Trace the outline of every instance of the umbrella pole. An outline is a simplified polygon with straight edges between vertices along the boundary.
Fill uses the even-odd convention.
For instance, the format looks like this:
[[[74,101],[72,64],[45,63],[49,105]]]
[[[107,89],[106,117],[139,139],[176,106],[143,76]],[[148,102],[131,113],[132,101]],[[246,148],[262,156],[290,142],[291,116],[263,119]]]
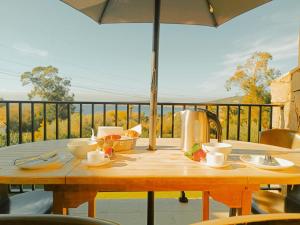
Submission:
[[[154,8],[154,13],[153,34],[152,57],[152,75],[151,86],[150,109],[150,114],[149,137],[149,150],[156,150],[156,131],[157,109],[157,103],[158,81],[158,62],[159,44],[159,40],[160,18],[160,12],[161,0],[154,0],[155,3]],[[154,225],[154,192],[149,190],[147,201],[148,199],[147,206],[147,225]]]
[[[159,40],[160,18],[160,12],[161,0],[154,0],[155,3],[154,8],[154,13],[153,34],[152,56],[152,77],[151,86],[150,107],[150,114],[149,135],[149,150],[156,150],[156,140],[157,108],[157,103],[158,81],[158,68],[159,46]]]

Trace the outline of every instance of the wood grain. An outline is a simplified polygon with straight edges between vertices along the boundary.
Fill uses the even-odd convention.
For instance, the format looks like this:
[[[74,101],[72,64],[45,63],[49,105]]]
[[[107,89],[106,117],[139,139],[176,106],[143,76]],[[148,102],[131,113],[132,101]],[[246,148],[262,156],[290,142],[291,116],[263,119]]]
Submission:
[[[68,140],[54,140],[52,141],[47,141],[23,144],[0,148],[0,183],[9,184],[65,184],[65,180],[66,176],[79,162],[79,161],[74,160],[66,145],[67,145]],[[64,153],[67,163],[63,167],[55,169],[49,169],[27,170],[20,169],[14,165],[15,159],[37,155],[53,150]]]
[[[49,141],[25,144],[2,148],[0,150],[0,183],[7,184],[45,184],[45,189],[54,191],[54,213],[67,213],[67,209],[71,207],[77,207],[84,202],[89,202],[88,216],[95,217],[95,203],[94,199],[98,191],[178,191],[185,190],[206,191],[203,213],[204,219],[209,218],[208,196],[233,208],[240,208],[239,213],[244,215],[250,213],[252,193],[258,190],[260,184],[296,184],[300,183],[300,154],[283,154],[278,156],[293,161],[297,165],[292,168],[280,171],[269,171],[251,167],[240,161],[239,157],[241,153],[258,150],[264,151],[275,150],[286,153],[287,149],[272,146],[236,141],[226,141],[232,144],[234,149],[240,149],[229,156],[229,160],[231,165],[222,169],[209,168],[187,158],[179,148],[179,139],[157,139],[157,151],[147,151],[148,139],[139,139],[135,150],[117,153],[110,164],[95,168],[84,166],[78,159],[72,158],[66,146],[68,140]],[[17,158],[34,155],[53,150],[61,152],[71,157],[62,168],[47,170],[21,170],[13,165],[13,161]]]

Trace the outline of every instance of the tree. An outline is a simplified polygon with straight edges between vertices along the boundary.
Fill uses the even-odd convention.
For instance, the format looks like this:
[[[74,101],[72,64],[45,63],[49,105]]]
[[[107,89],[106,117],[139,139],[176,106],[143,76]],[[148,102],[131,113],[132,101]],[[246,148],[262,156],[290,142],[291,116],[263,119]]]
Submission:
[[[63,78],[58,75],[58,69],[52,66],[45,67],[37,67],[33,68],[31,72],[26,72],[21,75],[21,81],[24,86],[28,85],[32,85],[32,89],[28,95],[29,98],[31,99],[37,96],[43,100],[50,101],[73,101],[75,95],[70,93],[71,82],[69,79]]]
[[[242,101],[244,103],[258,103],[256,104],[270,103],[271,99],[270,90],[269,86],[270,86],[271,81],[275,79],[280,76],[280,71],[269,67],[269,63],[272,59],[272,54],[265,52],[256,52],[242,65],[238,65],[236,70],[226,83],[226,87],[228,91],[231,90],[232,86],[236,86],[244,93]]]
[[[59,73],[58,69],[52,66],[44,67],[41,66],[33,68],[31,72],[24,72],[21,76],[21,81],[23,86],[29,85],[33,86],[31,90],[28,94],[29,100],[35,97],[39,97],[43,100],[48,101],[74,101],[74,94],[70,93],[71,81],[58,75]],[[55,105],[47,105],[47,111],[48,113],[47,120],[50,121],[54,120],[55,116]],[[64,105],[59,103],[58,107],[59,111],[59,117],[64,120],[68,116]],[[71,107],[71,110],[74,111],[74,107]]]

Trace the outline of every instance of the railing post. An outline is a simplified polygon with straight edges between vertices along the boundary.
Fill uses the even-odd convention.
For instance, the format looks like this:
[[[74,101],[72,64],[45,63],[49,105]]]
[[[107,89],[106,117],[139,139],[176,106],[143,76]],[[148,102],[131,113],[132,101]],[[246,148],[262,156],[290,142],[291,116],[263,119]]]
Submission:
[[[94,105],[92,102],[92,117],[91,126],[93,130],[94,128]]]
[[[103,104],[103,126],[106,126],[106,104]]]
[[[71,111],[70,106],[71,108],[70,104],[67,104],[67,121],[68,119],[67,125],[68,123],[67,136],[69,138],[71,138]]]
[[[172,104],[172,114],[171,112],[172,116],[171,121],[172,121],[172,125],[171,128],[172,126],[171,133],[172,134],[171,137],[174,138],[174,115],[175,117],[174,112],[174,104]]]
[[[80,119],[79,123],[81,123],[79,125],[80,129],[79,134],[80,132],[80,138],[82,138],[82,104],[80,104]]]
[[[273,108],[274,107],[270,106],[270,118],[269,125],[269,129],[272,129],[273,117]]]
[[[280,128],[283,129],[285,128],[285,122],[284,109],[284,105],[281,105],[280,108],[280,117],[281,119]]]
[[[138,104],[138,124],[142,123],[141,122],[141,104]]]
[[[6,104],[6,145],[9,146],[10,144],[10,104],[8,101]]]
[[[126,126],[128,130],[129,128],[130,124],[129,126],[130,120],[130,106],[131,105],[127,104],[126,113]]]
[[[163,108],[163,104],[161,104],[161,110],[160,114],[161,118],[160,131],[160,135],[162,139],[163,137],[163,113],[164,115]]]
[[[34,103],[31,103],[31,141],[33,142],[35,141],[35,137],[34,135],[35,133],[34,120],[35,122],[34,117],[34,113],[35,115],[34,110]]]
[[[43,121],[44,129],[44,140],[47,140],[47,123],[46,108],[46,104],[44,101],[43,106],[43,117],[44,123]]]
[[[261,129],[262,127],[262,106],[259,106],[259,116],[258,131],[258,141],[259,141]]]
[[[248,107],[248,130],[247,134],[248,138],[248,142],[252,141],[251,140],[251,113],[252,109],[251,105],[249,106]]]
[[[19,102],[19,144],[22,144],[23,141],[22,136],[23,132],[22,127],[23,123],[22,122],[22,104],[23,103]]]
[[[56,134],[56,139],[59,139],[59,115],[58,110],[59,112],[58,108],[58,104],[56,102],[55,106],[56,120],[56,132],[55,136]]]
[[[115,126],[119,125],[118,124],[118,104],[115,104]]]
[[[228,141],[229,137],[229,131],[230,125],[229,127],[230,123],[230,106],[227,106],[227,115],[225,116],[227,116],[226,131],[226,138]]]
[[[240,122],[240,118],[241,108],[242,107],[238,106],[238,111],[237,126],[237,140],[240,140],[240,125],[241,127]]]

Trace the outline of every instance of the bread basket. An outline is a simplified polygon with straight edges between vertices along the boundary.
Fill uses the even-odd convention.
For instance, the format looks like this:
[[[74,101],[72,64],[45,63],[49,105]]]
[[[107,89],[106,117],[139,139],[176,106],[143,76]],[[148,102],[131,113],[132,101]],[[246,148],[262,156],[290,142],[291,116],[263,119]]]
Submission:
[[[130,137],[123,138],[123,137],[119,140],[117,140],[113,141],[112,146],[112,147],[115,152],[126,151],[135,149],[136,145],[136,142],[138,138],[128,138]]]
[[[112,147],[115,152],[126,151],[135,149],[136,145],[136,142],[138,138],[134,138],[123,136],[122,137],[122,138],[118,140],[113,140],[105,141],[102,139],[97,139],[98,145],[102,148],[108,147]]]
[[[136,142],[138,138],[141,134],[142,128],[140,124],[128,130],[123,132],[121,133],[123,134],[113,133],[110,128],[116,129],[116,127],[104,127],[105,128],[105,132],[102,132],[103,127],[101,127],[98,130],[98,133],[103,133],[109,134],[106,136],[98,136],[97,139],[98,145],[103,149],[112,148],[114,152],[126,151],[135,149],[136,145]]]

